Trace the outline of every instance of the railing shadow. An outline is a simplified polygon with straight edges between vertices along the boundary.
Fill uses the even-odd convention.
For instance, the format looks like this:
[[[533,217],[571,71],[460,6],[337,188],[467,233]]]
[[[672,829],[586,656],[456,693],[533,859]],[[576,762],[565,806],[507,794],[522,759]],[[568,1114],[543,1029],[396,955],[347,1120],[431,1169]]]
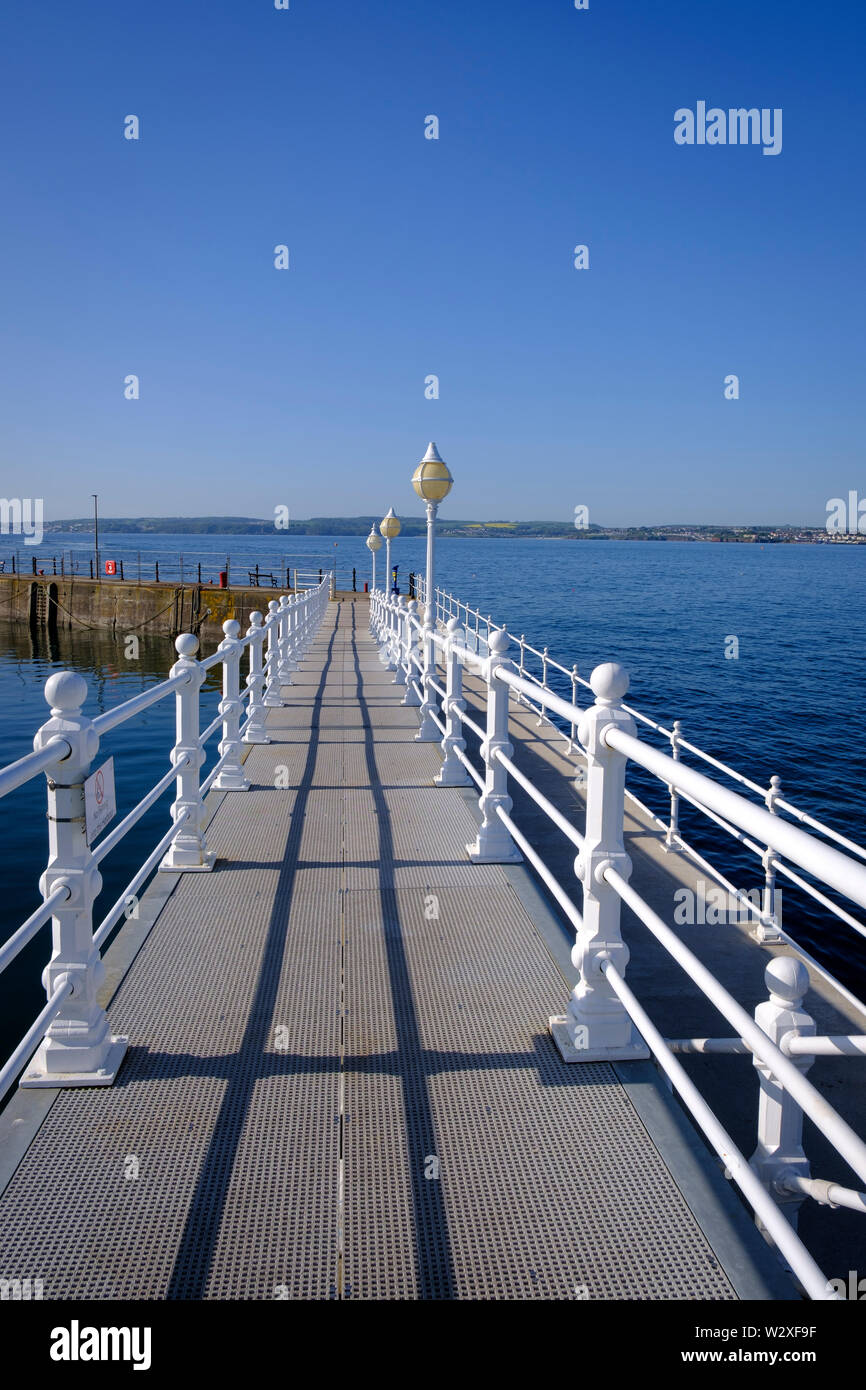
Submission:
[[[370,788],[374,798],[379,846],[379,893],[382,922],[390,924],[391,930],[383,930],[394,1023],[398,1044],[396,1058],[402,1091],[408,1148],[408,1170],[413,1208],[417,1280],[420,1298],[448,1299],[454,1296],[455,1278],[442,1185],[425,1179],[425,1160],[438,1152],[425,1056],[402,933],[396,890],[394,848],[391,814],[378,773],[374,739],[358,653],[356,613],[353,606],[351,617],[351,640],[356,683],[357,701],[363,715],[364,747]],[[364,1061],[373,1070],[381,1070],[384,1058],[376,1056]]]
[[[227,1084],[194,1190],[165,1298],[203,1299],[207,1286],[237,1152],[256,1085],[262,1073],[261,1059],[266,1053],[279,986],[304,821],[304,806],[312,788],[319,738],[319,715],[340,622],[339,607],[312,706],[309,740],[303,775],[298,790],[259,970],[257,985],[248,1013],[244,1035],[226,1070]],[[331,1058],[331,1070],[338,1070],[338,1057]],[[201,1059],[213,1067],[213,1059]]]

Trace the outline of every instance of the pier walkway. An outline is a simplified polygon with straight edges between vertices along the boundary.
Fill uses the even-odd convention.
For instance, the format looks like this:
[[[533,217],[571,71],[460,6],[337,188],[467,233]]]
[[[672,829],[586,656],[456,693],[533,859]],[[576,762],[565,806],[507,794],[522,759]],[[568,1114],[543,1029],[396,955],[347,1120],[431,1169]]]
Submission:
[[[471,864],[465,849],[478,830],[474,799],[465,789],[436,787],[440,747],[415,741],[418,711],[406,707],[366,628],[367,605],[333,602],[292,686],[290,703],[268,713],[269,744],[250,747],[244,766],[251,791],[209,794],[208,842],[218,859],[211,874],[158,874],[137,922],[129,921],[107,957],[110,981],[126,970],[108,1009],[113,1030],[130,1035],[130,1051],[112,1088],[19,1092],[0,1121],[0,1270],[42,1279],[45,1298],[342,1299],[721,1299],[786,1296],[762,1282],[773,1259],[744,1214],[738,1222],[682,1135],[650,1062],[564,1064],[544,1025],[567,1000],[568,987],[527,908],[529,875],[523,867]]]

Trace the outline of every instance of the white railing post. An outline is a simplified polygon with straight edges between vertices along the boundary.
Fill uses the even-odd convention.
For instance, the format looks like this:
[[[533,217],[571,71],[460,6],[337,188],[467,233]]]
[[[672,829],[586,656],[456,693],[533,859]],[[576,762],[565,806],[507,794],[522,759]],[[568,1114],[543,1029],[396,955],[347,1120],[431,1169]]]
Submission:
[[[245,791],[251,788],[245,775],[241,758],[240,726],[242,707],[240,696],[240,663],[242,646],[239,640],[240,624],[236,619],[228,619],[223,624],[224,639],[218,649],[223,655],[223,695],[217,711],[223,716],[223,737],[219,744],[220,759],[226,758],[213,784],[214,789],[221,791]]]
[[[666,852],[676,854],[681,852],[677,839],[679,832],[678,816],[679,810],[679,792],[673,785],[669,784],[670,804],[670,817],[662,847]],[[675,720],[669,737],[671,746],[671,757],[678,762],[680,758],[681,720]]]
[[[548,660],[549,656],[548,647],[544,646],[542,654],[542,678],[541,685],[544,690],[548,688],[547,678]],[[543,723],[545,719],[546,708],[542,696],[541,706],[538,718],[536,722],[536,727],[540,727]]]
[[[87,684],[81,675],[67,671],[54,674],[46,683],[44,691],[52,716],[37,732],[33,748],[39,752],[51,738],[61,735],[71,747],[70,755],[47,772],[49,860],[39,884],[44,899],[64,885],[70,893],[65,903],[55,909],[52,918],[52,956],[41,977],[48,999],[68,980],[73,991],[64,999],[20,1085],[25,1088],[108,1085],[114,1080],[128,1045],[128,1038],[111,1035],[106,1012],[97,1001],[106,971],[93,944],[92,906],[103,885],[87,841],[84,786],[99,745],[99,737],[81,708],[87,696]]]
[[[406,686],[406,676],[405,663],[407,659],[407,652],[411,639],[409,624],[410,619],[407,601],[405,595],[400,595],[395,598],[395,621],[394,638],[391,661],[388,666],[395,671],[393,683],[399,686]]]
[[[579,672],[576,662],[572,667],[571,678],[571,704],[577,706],[577,692]],[[572,754],[574,750],[574,746],[576,739],[576,723],[572,720],[570,727],[570,732],[568,740],[568,753]]]
[[[303,612],[303,600],[301,596],[295,596],[292,607],[292,653],[298,670],[304,654],[302,648]]]
[[[195,656],[200,641],[194,634],[179,635],[174,645],[180,659],[170,669],[170,677],[185,675],[189,678],[176,690],[176,743],[171,756],[172,763],[178,767],[176,798],[171,808],[173,821],[185,817],[159,868],[165,871],[207,871],[213,868],[215,855],[207,849],[202,823],[204,811],[200,788],[200,769],[205,757],[200,741],[199,697],[205,674]]]
[[[401,661],[394,683],[405,685],[405,693],[401,704],[418,708],[422,702],[415,689],[414,682],[420,678],[420,673],[414,658],[418,652],[417,630],[416,626],[419,604],[415,599],[406,601],[403,623],[404,641],[402,646]]]
[[[383,665],[389,666],[390,646],[391,607],[390,597],[383,592],[380,602],[380,609],[378,639],[380,645],[379,658]]]
[[[314,611],[318,612],[320,606],[321,590],[317,591],[311,591],[305,598],[301,618],[302,627],[301,648],[302,656],[306,654],[311,644],[314,633],[313,619]]]
[[[283,619],[282,624],[284,637],[283,668],[286,678],[282,680],[282,684],[291,684],[292,673],[298,669],[298,663],[295,656],[296,646],[295,635],[296,601],[287,595],[283,595],[280,599],[280,607],[283,612]]]
[[[471,784],[471,780],[458,756],[458,752],[465,752],[466,743],[462,736],[462,726],[459,716],[465,709],[462,688],[463,665],[454,647],[462,641],[463,631],[457,618],[451,618],[447,624],[446,661],[446,695],[443,708],[446,730],[441,745],[444,759],[442,767],[434,779],[435,784],[442,786],[462,786]]]
[[[401,622],[398,596],[391,594],[388,603],[389,617],[387,633],[387,643],[385,663],[388,669],[397,671],[399,661],[400,624]]]
[[[268,638],[268,655],[266,665],[266,689],[263,703],[268,708],[281,707],[283,702],[280,691],[279,666],[279,605],[273,600],[268,603],[268,617],[265,625]]]
[[[511,641],[505,628],[491,632],[489,639],[489,655],[483,660],[482,673],[487,685],[487,709],[486,736],[480,748],[485,764],[485,788],[478,802],[482,820],[476,840],[466,848],[470,858],[474,863],[522,863],[522,857],[513,842],[507,829],[496,812],[499,805],[507,815],[511,811],[513,803],[507,789],[507,771],[496,755],[500,749],[505,757],[512,757],[513,749],[508,737],[509,686],[494,675],[495,668],[505,665],[513,669],[513,664],[503,660]]]
[[[288,662],[290,636],[289,629],[290,615],[288,609],[289,599],[284,594],[278,601],[277,641],[278,659],[278,678],[280,687],[291,685],[292,681],[292,669]]]
[[[603,878],[605,870],[612,867],[627,880],[631,872],[631,861],[624,848],[623,837],[626,757],[607,746],[604,733],[612,726],[633,736],[636,723],[621,705],[630,680],[622,665],[607,663],[594,669],[589,683],[596,697],[595,704],[585,711],[578,727],[578,738],[586,753],[587,767],[585,844],[575,862],[575,871],[583,886],[583,914],[571,959],[580,974],[565,1015],[551,1018],[548,1024],[564,1061],[625,1060],[649,1057],[649,1050],[637,1033],[626,1010],[610,986],[600,965],[609,959],[623,977],[630,954],[620,934],[620,896]]]
[[[780,942],[783,938],[779,923],[780,914],[777,910],[777,897],[781,897],[781,890],[776,889],[776,866],[779,861],[769,845],[762,856],[762,862],[765,873],[762,908],[764,917],[771,919],[756,922],[753,932],[754,939],[762,944]],[[775,804],[781,793],[781,778],[775,774],[770,780],[770,785],[765,798],[765,803],[770,814],[778,815]]]
[[[786,1189],[785,1179],[793,1176],[809,1178],[811,1170],[802,1145],[803,1111],[772,1073],[756,1056],[752,1056],[760,1081],[757,1146],[749,1164],[795,1228],[804,1193]],[[764,977],[770,998],[755,1008],[755,1022],[784,1051],[783,1038],[816,1036],[816,1025],[811,1016],[800,1007],[809,985],[809,975],[804,965],[794,957],[777,956],[766,966]],[[813,1056],[795,1055],[790,1060],[804,1076],[813,1064]]]
[[[253,611],[250,615],[250,626],[247,632],[249,640],[249,672],[246,679],[246,683],[251,692],[248,705],[248,719],[242,741],[251,744],[262,744],[270,742],[265,723],[266,716],[263,698],[264,685],[263,666],[263,647],[265,636],[261,611]]]
[[[390,615],[388,649],[386,664],[390,670],[397,670],[399,665],[399,656],[401,637],[401,626],[402,622],[400,602],[400,596],[391,594],[389,601]]]
[[[425,621],[420,635],[423,664],[423,670],[420,677],[420,682],[424,697],[421,703],[419,714],[421,722],[414,740],[420,742],[440,742],[441,732],[433,718],[438,708],[431,682],[435,679],[436,668],[435,663],[435,648],[432,627]]]

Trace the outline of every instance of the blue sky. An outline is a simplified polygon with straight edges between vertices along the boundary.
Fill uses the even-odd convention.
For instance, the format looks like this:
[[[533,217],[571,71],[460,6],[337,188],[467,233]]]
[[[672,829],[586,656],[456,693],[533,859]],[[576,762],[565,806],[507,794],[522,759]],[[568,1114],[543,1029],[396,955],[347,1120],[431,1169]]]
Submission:
[[[863,460],[863,7],[801,3],[593,0],[584,12],[570,0],[298,1],[277,12],[271,0],[72,4],[7,7],[0,24],[2,48],[0,426],[3,495],[43,496],[47,519],[86,515],[95,490],[104,514],[269,514],[282,503],[296,516],[420,510],[408,480],[431,438],[451,465],[456,485],[442,512],[455,517],[568,519],[580,503],[599,524],[771,521],[824,524],[827,498],[866,488]],[[676,108],[717,105],[783,109],[783,152],[770,158],[757,147],[679,147],[672,138]],[[140,141],[123,139],[124,116],[140,117]],[[590,269],[573,269],[573,246],[589,245]],[[274,245],[289,245],[290,270],[274,270]],[[140,376],[140,400],[124,400],[124,377]],[[724,400],[727,374],[740,376],[740,400]],[[426,115],[439,116],[440,140],[424,139]],[[427,374],[439,375],[440,399],[424,399]]]

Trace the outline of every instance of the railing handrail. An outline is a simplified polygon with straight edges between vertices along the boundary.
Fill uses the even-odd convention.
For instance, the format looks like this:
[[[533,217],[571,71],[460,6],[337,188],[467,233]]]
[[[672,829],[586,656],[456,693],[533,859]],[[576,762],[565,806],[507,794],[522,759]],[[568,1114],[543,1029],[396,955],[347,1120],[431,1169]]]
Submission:
[[[179,870],[212,866],[201,832],[201,799],[213,783],[221,790],[247,790],[240,757],[240,740],[263,741],[256,719],[268,701],[261,698],[267,669],[270,689],[287,685],[323,614],[332,582],[330,570],[314,588],[270,604],[266,619],[254,610],[249,631],[241,638],[239,621],[230,618],[223,625],[224,639],[209,657],[194,660],[199,638],[183,633],[174,644],[180,658],[167,678],[92,719],[82,713],[88,686],[75,672],[56,672],[45,688],[54,717],[37,732],[37,750],[0,770],[0,797],[43,773],[48,774],[49,819],[54,825],[50,866],[40,881],[43,902],[0,947],[0,973],[52,917],[55,923],[55,952],[44,977],[49,1001],[0,1072],[0,1101],[39,1037],[47,1047],[52,1027],[72,989],[95,992],[94,960],[129,901],[165,854],[161,867]],[[84,830],[84,785],[103,736],[173,693],[178,705],[178,733],[168,770],[102,839],[91,845]],[[64,938],[70,973],[63,973],[63,914],[89,914],[102,883],[96,868],[174,782],[178,789],[170,826],[94,933],[91,925],[91,949],[82,944],[77,926],[73,940]],[[114,1074],[127,1040],[112,1038],[94,1024],[93,1042],[87,1045],[86,1073]],[[207,671],[223,665],[223,694],[217,719],[200,730],[200,693]],[[206,740],[222,724],[219,760],[202,784],[198,775]],[[240,661],[243,650],[249,651],[250,669],[245,692],[240,691]],[[70,758],[70,773],[64,782],[53,782],[49,771]],[[83,1084],[69,1048],[70,1084]],[[67,1069],[51,1068],[51,1084],[63,1085]],[[192,843],[174,862],[181,833]],[[243,727],[240,720],[245,697],[251,702]],[[91,1059],[96,1052],[109,1065],[97,1068]],[[62,809],[74,814],[56,814],[57,798],[65,799]],[[267,660],[261,658],[266,637],[270,645]],[[93,1018],[102,1016],[94,1001]]]
[[[68,741],[59,736],[50,741],[41,749],[24,756],[0,770],[0,797],[4,796],[23,785],[41,772],[46,771],[70,756],[72,750]]]
[[[612,727],[605,735],[607,745],[622,752],[665,782],[678,788],[756,837],[859,905],[866,907],[866,867],[760,807],[694,769],[686,767],[658,750],[649,748],[633,736]]]
[[[166,679],[97,716],[93,720],[93,727],[100,736],[121,725],[174,692],[179,686],[187,682],[189,677],[185,675]]]
[[[809,1115],[835,1150],[866,1184],[866,1144],[804,1074],[815,1055],[862,1056],[866,1040],[860,1033],[815,1039],[815,1021],[800,1008],[810,983],[801,947],[791,956],[773,956],[764,973],[770,999],[756,1008],[754,1019],[628,882],[632,864],[625,847],[625,772],[630,759],[684,798],[764,858],[769,882],[771,863],[791,874],[781,855],[852,901],[866,906],[866,865],[778,816],[778,778],[766,790],[738,774],[736,780],[762,797],[763,806],[635,737],[635,715],[622,698],[629,685],[626,671],[612,663],[596,668],[588,685],[596,700],[585,710],[524,673],[525,638],[521,642],[521,668],[506,658],[511,639],[504,630],[488,629],[487,656],[464,642],[459,613],[472,614],[463,604],[442,631],[422,628],[412,605],[376,592],[371,603],[371,626],[383,639],[382,659],[397,671],[396,681],[405,684],[415,664],[413,649],[420,636],[425,653],[416,690],[423,717],[418,739],[430,739],[429,725],[443,732],[441,785],[466,785],[467,774],[479,785],[479,833],[468,854],[478,863],[507,863],[526,855],[577,932],[572,959],[579,973],[566,1016],[551,1019],[551,1031],[565,1061],[616,1059],[653,1055],[720,1156],[766,1230],[812,1298],[836,1296],[778,1203],[825,1199],[829,1184],[812,1179],[800,1142],[803,1114]],[[674,1055],[677,1042],[664,1039],[624,981],[628,953],[619,928],[621,902],[632,910],[712,1005],[737,1029],[738,1038],[704,1050],[737,1051],[741,1039],[759,1073],[758,1149],[748,1163]],[[582,745],[587,763],[586,832],[583,836],[515,763],[509,737],[509,694],[533,699],[566,721]],[[510,775],[579,851],[574,870],[583,887],[583,913],[511,816]],[[486,730],[467,714],[462,696],[463,668],[478,672],[486,688]],[[478,773],[465,753],[464,731],[478,735],[484,776]],[[446,675],[442,722],[435,714],[435,693],[441,694],[434,653],[444,655]],[[866,1194],[836,1185],[840,1203],[860,1212],[866,1207]],[[453,612],[454,602],[437,590],[437,613]],[[674,755],[684,747],[677,722],[669,733]],[[578,673],[561,668],[576,690]],[[546,649],[541,652],[545,675],[551,663]],[[673,811],[670,831],[680,840]]]
[[[737,769],[710,754],[681,735],[676,735],[678,746],[686,750],[765,799],[769,791]],[[843,845],[854,854],[866,861],[866,848],[846,838],[830,826],[797,807],[785,798],[776,796],[775,805],[796,818],[810,825],[820,833]],[[523,652],[531,653],[572,681],[586,689],[591,689],[589,682],[556,660],[542,649],[534,648],[522,637],[513,639]],[[630,704],[623,702],[621,706],[639,722],[669,740],[674,739],[674,730],[655,720]],[[447,600],[467,613],[487,621],[481,613],[450,593],[437,589],[436,593],[441,596],[437,605],[444,621],[444,606],[442,600]],[[548,694],[548,688],[540,682],[536,682],[537,689],[544,692],[543,707],[556,709]],[[416,584],[423,596],[424,576],[417,576]]]

